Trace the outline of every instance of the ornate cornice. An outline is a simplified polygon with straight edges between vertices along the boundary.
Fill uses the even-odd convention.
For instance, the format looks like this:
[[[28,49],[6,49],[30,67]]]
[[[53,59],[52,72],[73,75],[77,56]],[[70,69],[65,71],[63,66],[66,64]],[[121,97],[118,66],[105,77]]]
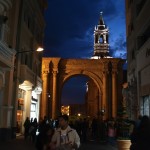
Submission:
[[[10,7],[11,9],[12,4],[12,0],[0,0],[0,13],[4,11],[7,11]]]

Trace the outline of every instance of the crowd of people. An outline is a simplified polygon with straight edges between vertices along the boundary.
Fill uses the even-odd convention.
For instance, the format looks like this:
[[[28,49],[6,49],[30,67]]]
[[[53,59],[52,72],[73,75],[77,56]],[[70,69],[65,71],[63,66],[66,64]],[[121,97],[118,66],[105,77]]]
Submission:
[[[82,119],[80,118],[76,120],[72,121],[69,121],[69,119],[67,115],[60,115],[57,120],[48,120],[46,116],[45,116],[43,120],[41,119],[38,123],[36,118],[31,120],[27,117],[25,122],[24,125],[25,130],[24,135],[25,139],[29,138],[35,143],[37,150],[62,150],[60,149],[73,150],[79,148],[80,144],[81,143],[79,142],[84,143],[90,140],[97,140],[106,142],[112,145],[116,145],[116,140],[119,133],[119,129],[117,121],[113,118],[109,120],[105,121],[101,121],[97,118],[92,118],[94,119],[90,120],[87,118]],[[131,146],[130,150],[138,150],[145,149],[145,146],[150,146],[149,140],[150,138],[150,120],[148,116],[142,116],[144,117],[139,117],[139,119],[134,121],[131,121],[131,127],[128,133],[129,137],[130,138],[132,143]]]

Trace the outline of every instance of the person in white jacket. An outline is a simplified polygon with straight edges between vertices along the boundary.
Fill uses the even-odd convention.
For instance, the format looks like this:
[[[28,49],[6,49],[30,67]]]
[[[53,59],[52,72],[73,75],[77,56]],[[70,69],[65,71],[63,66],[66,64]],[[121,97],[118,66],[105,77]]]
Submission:
[[[59,124],[60,128],[57,129],[54,134],[51,141],[50,146],[51,150],[75,150],[79,148],[80,144],[80,138],[78,134],[75,129],[73,129],[68,125],[69,117],[66,115],[62,115],[60,116],[59,117]]]

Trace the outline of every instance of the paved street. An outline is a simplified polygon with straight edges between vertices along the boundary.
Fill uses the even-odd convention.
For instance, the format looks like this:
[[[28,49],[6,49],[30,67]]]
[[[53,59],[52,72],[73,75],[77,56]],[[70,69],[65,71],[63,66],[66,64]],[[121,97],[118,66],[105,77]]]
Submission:
[[[20,137],[16,137],[18,138],[13,140],[12,141],[0,143],[0,150],[36,150],[36,149],[33,143],[29,140],[25,141],[22,136],[18,136]],[[94,142],[90,142],[83,144],[81,144],[80,150],[116,150],[118,149],[114,147],[106,144],[104,143],[96,142],[92,141]]]

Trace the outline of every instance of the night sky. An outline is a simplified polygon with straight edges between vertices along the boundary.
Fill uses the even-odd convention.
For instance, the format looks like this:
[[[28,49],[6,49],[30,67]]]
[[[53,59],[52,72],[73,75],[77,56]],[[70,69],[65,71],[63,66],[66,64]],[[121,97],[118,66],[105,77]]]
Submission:
[[[51,57],[74,58],[90,58],[93,54],[94,38],[93,34],[95,25],[97,25],[100,17],[100,12],[103,12],[103,17],[105,23],[109,29],[109,33],[110,55],[112,56],[126,59],[126,43],[125,12],[125,2],[121,0],[72,0],[48,0],[48,7],[45,13],[46,26],[44,38],[44,57]],[[84,103],[85,85],[87,79],[79,76],[70,79],[65,85],[63,89],[62,100],[62,104],[77,103]],[[79,84],[74,84],[78,82]]]

